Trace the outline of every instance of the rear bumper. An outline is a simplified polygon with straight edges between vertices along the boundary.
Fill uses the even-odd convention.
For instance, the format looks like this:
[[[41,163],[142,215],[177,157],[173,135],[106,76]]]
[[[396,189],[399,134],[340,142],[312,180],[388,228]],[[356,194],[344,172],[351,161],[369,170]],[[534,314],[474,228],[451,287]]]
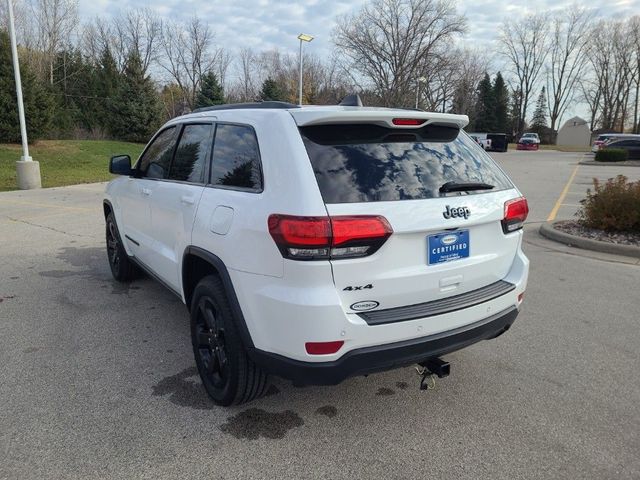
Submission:
[[[338,359],[330,362],[304,362],[257,349],[250,350],[250,355],[254,361],[270,373],[293,381],[297,385],[332,385],[337,384],[349,377],[388,370],[417,363],[431,357],[435,357],[456,351],[483,340],[494,338],[508,330],[518,316],[518,309],[514,306],[482,320],[456,329],[429,336],[383,345],[374,346],[351,350]]]
[[[522,144],[518,143],[517,146],[517,150],[537,150],[539,149],[539,145],[537,144]]]

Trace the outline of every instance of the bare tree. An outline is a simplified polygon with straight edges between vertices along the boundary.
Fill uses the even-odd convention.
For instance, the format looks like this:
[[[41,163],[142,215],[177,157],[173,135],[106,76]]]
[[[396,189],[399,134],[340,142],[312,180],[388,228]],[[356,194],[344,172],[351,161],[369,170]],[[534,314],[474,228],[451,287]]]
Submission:
[[[629,28],[632,41],[633,54],[632,55],[632,62],[635,73],[633,80],[635,87],[635,100],[633,106],[633,124],[632,131],[637,134],[640,133],[640,120],[639,116],[640,102],[640,16],[634,16],[629,21]]]
[[[391,106],[410,105],[415,81],[429,72],[450,42],[457,35],[465,31],[465,18],[457,14],[453,0],[372,0],[360,9],[357,13],[340,18],[334,33],[334,43],[345,60],[355,82],[362,82],[374,90],[384,105]]]
[[[194,108],[195,100],[200,83],[203,74],[214,68],[216,59],[211,52],[211,46],[214,35],[207,25],[195,17],[185,25],[167,21],[162,27],[162,46],[163,54],[159,60],[159,64],[179,87],[183,93],[184,99],[189,107]]]
[[[546,90],[551,132],[555,131],[568,106],[575,100],[578,84],[587,63],[587,52],[590,30],[592,26],[592,17],[589,10],[573,5],[554,18],[551,35],[549,61],[547,68]]]
[[[13,7],[15,31],[18,44],[23,45],[28,48],[37,48],[37,38],[34,22],[29,20],[31,9],[26,0],[13,0]],[[7,2],[0,2],[0,29],[8,30],[8,19]],[[23,53],[22,58],[25,58]]]
[[[233,57],[230,52],[222,47],[219,47],[214,50],[213,56],[213,60],[215,67],[216,72],[221,85],[225,87],[227,83],[227,74],[231,65],[233,61]]]
[[[236,68],[238,79],[241,101],[245,102],[250,100],[256,98],[257,94],[256,88],[257,72],[257,58],[253,51],[249,48],[242,48],[239,52],[237,56]]]
[[[146,74],[151,64],[156,60],[159,49],[159,38],[161,34],[161,22],[155,13],[151,10],[147,8],[127,10],[122,14],[114,19],[113,26],[113,38],[115,49],[124,53],[125,59],[132,54],[136,54],[140,58],[143,71]]]
[[[499,38],[500,52],[507,60],[511,72],[515,77],[516,87],[521,93],[518,102],[518,135],[523,132],[529,103],[548,53],[549,22],[547,14],[542,13],[526,17],[518,21],[506,20],[502,27]]]
[[[632,25],[621,21],[609,21],[601,20],[594,29],[590,39],[588,54],[592,72],[592,78],[586,84],[585,98],[590,105],[592,120],[592,128],[598,126],[606,130],[623,131],[629,114],[628,108],[631,97],[631,91],[637,75],[636,61],[633,57],[633,39],[630,33]]]
[[[452,52],[446,55],[439,55],[435,63],[428,76],[422,78],[426,81],[424,86],[416,84],[415,87],[420,96],[418,106],[430,111],[439,111],[446,112],[452,105],[456,91],[457,83],[457,78],[461,73],[463,67],[457,53]],[[475,85],[469,87],[473,90]]]
[[[44,65],[50,84],[54,83],[54,67],[56,56],[60,49],[65,48],[71,44],[71,36],[78,25],[78,0],[31,0],[31,12],[36,23],[38,47],[43,54]]]
[[[600,110],[600,106],[602,90],[600,88],[600,79],[595,77],[595,73],[581,79],[579,83],[580,87],[580,100],[586,104],[588,108],[590,116],[589,124],[592,131],[596,129],[597,124],[599,120]]]
[[[124,71],[127,58],[134,54],[140,58],[143,73],[147,74],[152,65],[157,61],[160,45],[160,37],[162,33],[162,23],[153,11],[147,8],[125,10],[109,22],[99,16],[84,26],[80,43],[85,54],[97,62],[105,49],[109,49],[120,72]]]
[[[106,48],[113,50],[112,45],[113,44],[110,24],[106,23],[101,18],[97,17],[92,21],[87,22],[83,27],[80,39],[79,45],[84,54],[95,63],[98,63],[102,54]],[[115,51],[111,51],[115,58],[119,52]]]
[[[454,113],[469,115],[472,120],[475,116],[476,96],[476,87],[484,76],[485,72],[489,71],[489,60],[485,52],[478,50],[457,50],[452,53],[457,63],[457,70],[450,80],[454,87],[454,91],[450,110]]]

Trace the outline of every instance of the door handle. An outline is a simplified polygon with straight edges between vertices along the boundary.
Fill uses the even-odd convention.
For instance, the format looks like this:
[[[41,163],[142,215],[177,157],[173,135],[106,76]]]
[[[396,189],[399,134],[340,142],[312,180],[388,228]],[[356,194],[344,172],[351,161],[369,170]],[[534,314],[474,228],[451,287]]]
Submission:
[[[145,188],[141,188],[141,194],[146,196],[150,196],[152,192],[151,189]]]
[[[194,197],[184,196],[181,197],[181,202],[186,205],[192,205],[196,202],[195,201]]]

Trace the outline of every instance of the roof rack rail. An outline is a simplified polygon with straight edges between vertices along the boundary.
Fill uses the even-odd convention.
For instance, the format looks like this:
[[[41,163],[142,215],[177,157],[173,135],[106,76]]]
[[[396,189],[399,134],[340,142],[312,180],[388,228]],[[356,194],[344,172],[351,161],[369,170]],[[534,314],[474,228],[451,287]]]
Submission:
[[[348,106],[360,107],[364,106],[358,94],[354,93],[353,94],[349,94],[344,97],[339,104],[341,106]]]
[[[300,106],[295,104],[279,101],[266,101],[262,102],[255,102],[219,105],[194,109],[191,113],[196,113],[212,111],[227,110],[254,109],[285,109],[300,108]]]

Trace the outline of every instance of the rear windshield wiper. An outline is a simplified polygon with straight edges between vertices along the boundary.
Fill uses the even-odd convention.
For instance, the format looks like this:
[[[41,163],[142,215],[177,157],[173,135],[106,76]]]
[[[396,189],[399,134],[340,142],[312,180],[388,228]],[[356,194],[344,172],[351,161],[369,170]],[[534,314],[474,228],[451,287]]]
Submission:
[[[489,184],[476,182],[447,182],[439,188],[439,193],[459,192],[463,192],[479,190],[489,190],[494,188],[494,186]]]

